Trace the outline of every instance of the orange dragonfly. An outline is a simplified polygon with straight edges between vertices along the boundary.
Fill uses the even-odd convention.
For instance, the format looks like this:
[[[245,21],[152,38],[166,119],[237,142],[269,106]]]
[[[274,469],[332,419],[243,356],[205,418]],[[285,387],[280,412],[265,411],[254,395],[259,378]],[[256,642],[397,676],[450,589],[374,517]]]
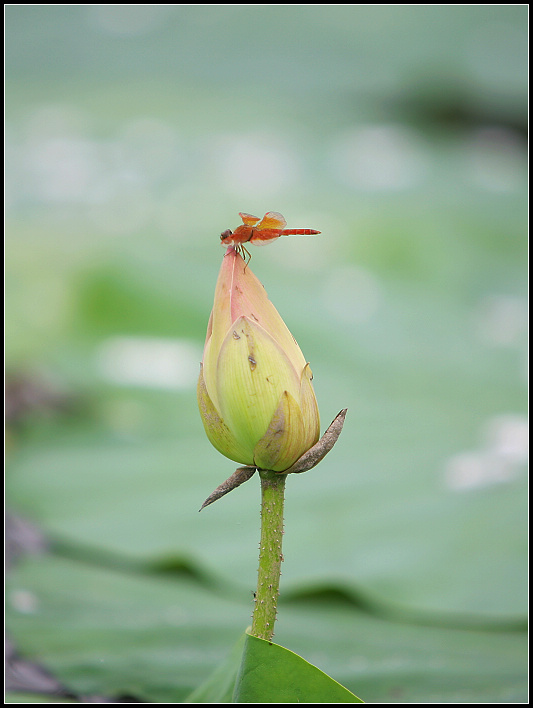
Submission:
[[[238,227],[232,232],[229,228],[220,235],[222,246],[232,246],[238,251],[243,250],[250,258],[251,256],[243,244],[250,243],[257,245],[265,245],[272,242],[283,235],[315,235],[322,232],[311,229],[286,229],[286,220],[280,213],[274,212],[267,212],[261,220],[257,217],[246,213],[238,213],[244,223]]]

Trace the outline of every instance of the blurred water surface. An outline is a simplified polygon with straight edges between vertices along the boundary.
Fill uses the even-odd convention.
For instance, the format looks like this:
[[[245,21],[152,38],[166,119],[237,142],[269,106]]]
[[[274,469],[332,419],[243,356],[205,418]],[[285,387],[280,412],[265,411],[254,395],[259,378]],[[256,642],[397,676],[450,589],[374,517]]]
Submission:
[[[197,507],[234,468],[208,445],[195,405],[196,375],[222,252],[218,234],[239,224],[238,212],[281,211],[290,226],[320,229],[321,236],[285,239],[253,252],[252,266],[312,364],[324,427],[343,406],[350,410],[341,442],[319,469],[289,482],[284,584],[294,592],[324,585],[365,593],[378,603],[431,615],[515,623],[526,615],[527,302],[527,6],[215,5],[12,5],[6,7],[6,365],[11,387],[7,494],[10,506],[65,543],[147,563],[185,557],[227,583],[254,587],[258,486],[252,481],[198,517]],[[435,700],[441,685],[428,689],[422,700]],[[56,406],[64,394],[75,406]]]

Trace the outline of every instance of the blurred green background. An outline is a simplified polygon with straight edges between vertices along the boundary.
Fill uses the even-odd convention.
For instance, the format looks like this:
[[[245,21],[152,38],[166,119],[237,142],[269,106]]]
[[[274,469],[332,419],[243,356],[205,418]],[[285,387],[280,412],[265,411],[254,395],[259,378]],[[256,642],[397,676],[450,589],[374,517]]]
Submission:
[[[527,532],[527,5],[286,5],[11,5],[6,7],[6,237],[7,501],[10,513],[37,526],[49,543],[47,553],[23,554],[9,571],[7,597],[8,633],[19,654],[50,670],[73,695],[129,696],[147,702],[180,702],[215,669],[250,622],[259,532],[259,483],[254,479],[199,515],[200,504],[236,467],[208,445],[196,405],[195,385],[220,259],[219,233],[239,224],[238,212],[281,211],[290,226],[320,229],[321,236],[281,239],[267,249],[253,249],[252,266],[311,363],[324,428],[341,408],[349,408],[345,429],[336,448],[317,469],[288,479],[282,595],[275,641],[303,655],[368,702],[524,702],[526,694]]]

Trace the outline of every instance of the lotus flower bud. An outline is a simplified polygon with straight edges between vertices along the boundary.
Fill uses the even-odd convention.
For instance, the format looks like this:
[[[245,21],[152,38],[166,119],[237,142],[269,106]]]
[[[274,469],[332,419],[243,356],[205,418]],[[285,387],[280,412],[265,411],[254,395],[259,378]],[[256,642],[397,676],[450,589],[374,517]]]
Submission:
[[[281,472],[289,468],[318,441],[320,425],[318,408],[312,384],[312,373],[298,345],[267,295],[264,288],[236,250],[229,248],[223,260],[216,287],[213,310],[209,321],[198,387],[198,403],[205,430],[210,441],[217,450],[230,459],[244,465]]]

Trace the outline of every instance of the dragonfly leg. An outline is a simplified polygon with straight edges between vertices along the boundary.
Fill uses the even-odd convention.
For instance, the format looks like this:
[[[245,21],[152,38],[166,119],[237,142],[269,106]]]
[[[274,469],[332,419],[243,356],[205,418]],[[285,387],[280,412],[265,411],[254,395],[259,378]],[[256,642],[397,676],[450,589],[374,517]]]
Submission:
[[[246,254],[247,258],[245,266],[245,270],[251,260],[251,253],[242,245],[241,247],[243,252]]]

